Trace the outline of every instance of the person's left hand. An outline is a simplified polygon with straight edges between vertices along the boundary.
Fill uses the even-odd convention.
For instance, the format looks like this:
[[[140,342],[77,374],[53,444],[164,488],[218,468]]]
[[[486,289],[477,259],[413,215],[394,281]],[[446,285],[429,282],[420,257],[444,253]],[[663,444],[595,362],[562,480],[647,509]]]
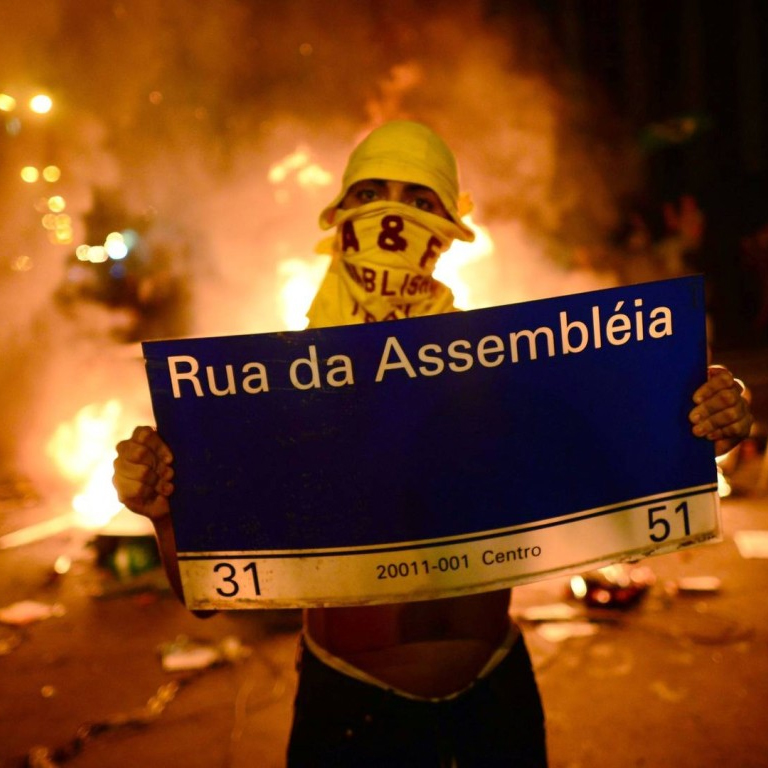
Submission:
[[[693,434],[714,442],[716,456],[727,453],[749,434],[753,422],[753,418],[748,401],[744,396],[744,388],[728,369],[721,366],[709,366],[708,371],[708,381],[697,389],[693,396],[696,405],[689,413],[689,419],[693,426]]]

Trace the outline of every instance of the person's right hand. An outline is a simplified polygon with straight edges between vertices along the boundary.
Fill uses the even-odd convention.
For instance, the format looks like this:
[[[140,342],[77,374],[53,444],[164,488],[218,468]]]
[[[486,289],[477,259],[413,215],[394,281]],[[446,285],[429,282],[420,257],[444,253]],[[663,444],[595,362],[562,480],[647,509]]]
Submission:
[[[131,511],[149,518],[156,520],[169,514],[170,510],[168,499],[174,489],[172,482],[174,471],[172,467],[173,456],[168,446],[150,426],[136,427],[129,439],[122,441],[116,446],[118,455],[114,462],[113,483],[117,491],[119,500]]]

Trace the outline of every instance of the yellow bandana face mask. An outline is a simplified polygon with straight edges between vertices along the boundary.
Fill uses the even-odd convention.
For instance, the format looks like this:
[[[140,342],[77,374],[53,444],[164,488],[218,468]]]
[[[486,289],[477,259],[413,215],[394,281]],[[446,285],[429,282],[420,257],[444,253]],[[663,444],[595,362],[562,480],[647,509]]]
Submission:
[[[459,231],[457,225],[451,221],[408,205],[389,201],[379,201],[339,212],[335,220],[336,232],[333,244],[333,261],[308,314],[311,327],[381,321],[455,311],[452,293],[448,287],[433,278],[433,272],[440,254],[447,250]]]

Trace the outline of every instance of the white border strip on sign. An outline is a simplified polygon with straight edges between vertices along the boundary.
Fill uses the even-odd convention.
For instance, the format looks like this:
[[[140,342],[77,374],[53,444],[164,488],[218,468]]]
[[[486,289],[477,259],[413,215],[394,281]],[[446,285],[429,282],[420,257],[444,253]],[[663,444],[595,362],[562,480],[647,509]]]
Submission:
[[[195,610],[218,609],[277,608],[370,604],[458,595],[529,582],[582,568],[659,554],[695,544],[720,539],[719,497],[714,484],[661,494],[540,521],[468,535],[369,546],[294,550],[179,552],[179,563],[187,606]]]

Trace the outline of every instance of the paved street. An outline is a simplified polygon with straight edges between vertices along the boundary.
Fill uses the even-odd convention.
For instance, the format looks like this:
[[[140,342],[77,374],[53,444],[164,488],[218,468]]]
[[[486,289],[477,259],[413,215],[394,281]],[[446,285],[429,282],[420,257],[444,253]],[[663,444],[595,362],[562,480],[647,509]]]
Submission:
[[[193,618],[171,597],[157,569],[120,581],[108,567],[98,567],[87,534],[69,530],[40,541],[0,552],[3,606],[25,599],[56,608],[57,614],[20,628],[0,625],[2,692],[0,700],[0,753],[4,766],[19,766],[38,744],[58,759],[54,764],[83,768],[135,766],[281,767],[294,687],[293,661],[298,625],[296,612],[227,613],[205,621]],[[768,529],[768,499],[751,491],[764,464],[758,454],[737,472],[736,493],[723,501],[724,542],[647,560],[657,579],[638,607],[592,614],[592,622],[524,623],[548,713],[551,768],[622,768],[626,766],[672,766],[679,768],[768,766],[768,635],[768,560],[742,557],[733,539],[737,531]],[[196,672],[163,670],[162,662],[167,646],[185,635],[210,649],[227,640],[241,658]],[[556,579],[516,589],[512,612],[523,617],[528,609],[561,602],[567,594],[567,579]],[[7,499],[2,534],[47,513],[44,508],[15,509]],[[675,590],[679,578],[719,577],[722,587],[716,592],[682,593]],[[72,559],[69,572],[56,576],[53,566],[62,555]],[[551,630],[592,631],[593,635],[555,638]]]

